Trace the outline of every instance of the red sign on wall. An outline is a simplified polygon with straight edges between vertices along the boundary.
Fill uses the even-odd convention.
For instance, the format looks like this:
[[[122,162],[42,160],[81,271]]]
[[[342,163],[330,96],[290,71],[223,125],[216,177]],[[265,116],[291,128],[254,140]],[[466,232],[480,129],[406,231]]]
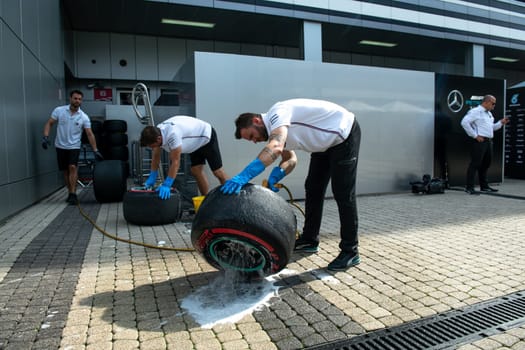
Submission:
[[[94,100],[97,101],[107,101],[111,102],[112,100],[112,89],[110,88],[94,88]]]

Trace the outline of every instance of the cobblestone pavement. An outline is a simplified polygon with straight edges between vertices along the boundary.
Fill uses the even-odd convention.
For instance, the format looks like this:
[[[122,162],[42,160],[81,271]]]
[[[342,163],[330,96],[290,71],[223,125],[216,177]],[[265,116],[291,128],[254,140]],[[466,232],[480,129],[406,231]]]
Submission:
[[[335,201],[326,199],[319,253],[313,254],[295,254],[285,270],[270,280],[256,283],[230,295],[218,286],[225,283],[224,276],[212,267],[196,252],[160,250],[119,242],[103,235],[82,216],[78,209],[65,203],[65,191],[60,191],[0,224],[0,349],[212,349],[299,349],[395,326],[525,289],[525,200],[484,194],[475,197],[460,191],[448,190],[443,195],[415,195],[408,193],[358,197],[361,264],[344,272],[331,273],[324,268],[338,253],[338,221]],[[98,227],[122,238],[174,247],[191,248],[191,219],[168,225],[148,227],[129,224],[123,218],[122,203],[97,204],[87,187],[80,195],[82,211],[95,220]],[[456,346],[460,350],[487,349],[525,349],[525,326],[520,325],[494,335]],[[265,302],[235,318],[230,306],[246,293],[256,295],[269,287],[275,289]],[[208,306],[220,306],[221,317],[203,325],[198,314],[183,305],[194,296]],[[501,194],[525,197],[525,181],[508,179],[499,187]],[[297,210],[298,228],[302,227],[302,216]]]

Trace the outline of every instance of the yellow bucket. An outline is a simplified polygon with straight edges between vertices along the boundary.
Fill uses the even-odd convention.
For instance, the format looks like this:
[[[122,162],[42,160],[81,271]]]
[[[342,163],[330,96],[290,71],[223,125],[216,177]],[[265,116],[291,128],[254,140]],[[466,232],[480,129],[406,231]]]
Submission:
[[[197,212],[201,204],[205,197],[206,196],[197,196],[192,198],[195,212]]]

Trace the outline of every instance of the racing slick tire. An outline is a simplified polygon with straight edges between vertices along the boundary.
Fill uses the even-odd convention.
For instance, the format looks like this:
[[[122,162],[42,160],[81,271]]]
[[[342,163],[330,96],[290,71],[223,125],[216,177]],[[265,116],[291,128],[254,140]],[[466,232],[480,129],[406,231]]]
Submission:
[[[172,189],[170,198],[164,200],[159,197],[159,193],[154,190],[148,190],[143,187],[137,187],[131,189],[124,194],[123,203],[123,212],[125,220],[130,223],[137,225],[150,226],[169,224],[173,223],[180,219],[182,215],[180,194],[176,191]]]
[[[239,195],[226,195],[220,192],[220,186],[210,191],[203,201],[193,220],[191,234],[192,244],[197,251],[202,254],[209,264],[220,270],[234,270],[244,274],[257,274],[266,276],[277,273],[285,267],[290,260],[294,248],[297,222],[295,215],[290,205],[278,195],[264,187],[248,183],[242,189]]]
[[[103,160],[95,163],[93,174],[93,189],[96,200],[101,203],[116,202],[121,202],[126,191],[126,182],[125,163],[119,160]]]

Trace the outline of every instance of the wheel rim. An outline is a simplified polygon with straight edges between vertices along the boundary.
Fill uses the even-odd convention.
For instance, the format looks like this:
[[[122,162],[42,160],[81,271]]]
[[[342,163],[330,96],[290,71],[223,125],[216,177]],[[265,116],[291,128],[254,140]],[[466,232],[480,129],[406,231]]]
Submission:
[[[247,241],[231,238],[220,237],[211,242],[208,249],[210,255],[219,265],[225,269],[247,272],[253,272],[263,270],[267,262],[266,256],[259,247]]]

